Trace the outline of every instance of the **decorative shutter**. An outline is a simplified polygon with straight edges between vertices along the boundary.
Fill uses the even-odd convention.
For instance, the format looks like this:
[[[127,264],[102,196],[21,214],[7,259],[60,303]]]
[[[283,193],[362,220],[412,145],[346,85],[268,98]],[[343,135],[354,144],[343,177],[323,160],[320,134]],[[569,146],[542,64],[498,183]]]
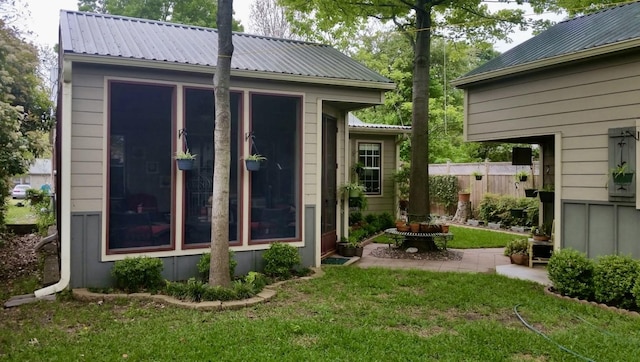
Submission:
[[[608,146],[609,159],[608,160],[609,169],[607,170],[608,176],[609,201],[628,202],[635,202],[635,195],[637,174],[636,165],[636,151],[637,137],[635,127],[625,127],[623,128],[612,128],[608,130],[609,139]],[[622,165],[626,165],[627,171],[635,173],[630,183],[618,184],[614,183],[613,170]]]

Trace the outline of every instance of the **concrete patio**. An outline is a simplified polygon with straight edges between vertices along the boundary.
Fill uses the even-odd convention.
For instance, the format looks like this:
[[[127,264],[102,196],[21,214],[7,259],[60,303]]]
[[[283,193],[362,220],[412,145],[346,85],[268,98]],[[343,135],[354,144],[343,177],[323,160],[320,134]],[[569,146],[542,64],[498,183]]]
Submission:
[[[376,244],[372,243],[365,246],[363,256],[354,264],[362,268],[375,267],[406,269],[416,269],[434,271],[445,271],[487,273],[497,272],[497,274],[504,275],[508,277],[533,281],[545,285],[551,285],[546,272],[546,268],[542,265],[537,265],[533,268],[510,263],[509,257],[503,255],[504,248],[466,249],[450,249],[463,253],[461,260],[442,261],[440,260],[423,260],[401,259],[379,258],[370,254],[375,248],[384,247],[388,247],[384,244]]]

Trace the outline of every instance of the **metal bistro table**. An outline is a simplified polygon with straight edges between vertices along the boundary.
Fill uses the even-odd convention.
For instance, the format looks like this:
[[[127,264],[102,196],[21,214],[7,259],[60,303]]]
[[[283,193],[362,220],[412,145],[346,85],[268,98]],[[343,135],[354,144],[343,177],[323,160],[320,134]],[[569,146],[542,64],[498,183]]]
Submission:
[[[393,238],[396,245],[400,245],[402,241],[407,240],[414,244],[424,242],[432,238],[438,247],[438,243],[442,243],[442,249],[445,250],[447,249],[447,242],[453,239],[453,234],[449,232],[447,233],[439,233],[405,232],[399,231],[395,228],[391,228],[384,230],[386,234]]]

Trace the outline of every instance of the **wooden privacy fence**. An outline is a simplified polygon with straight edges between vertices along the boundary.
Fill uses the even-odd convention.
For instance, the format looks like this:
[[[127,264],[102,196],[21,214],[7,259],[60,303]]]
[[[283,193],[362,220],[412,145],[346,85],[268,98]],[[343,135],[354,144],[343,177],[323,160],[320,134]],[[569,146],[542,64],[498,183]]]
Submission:
[[[470,200],[472,209],[475,211],[486,193],[504,195],[508,195],[516,197],[525,197],[525,189],[537,189],[541,184],[541,177],[539,173],[539,163],[534,161],[533,169],[534,173],[534,177],[531,176],[532,166],[516,166],[508,162],[461,163],[433,164],[429,165],[429,175],[454,175],[457,177],[459,190],[466,190],[470,192],[471,196]],[[441,205],[432,204],[431,209],[431,213],[444,214],[450,214],[452,210],[447,210]],[[529,175],[525,183],[516,179],[516,174],[522,171],[526,171]],[[473,173],[478,172],[482,174],[482,179],[477,181]]]

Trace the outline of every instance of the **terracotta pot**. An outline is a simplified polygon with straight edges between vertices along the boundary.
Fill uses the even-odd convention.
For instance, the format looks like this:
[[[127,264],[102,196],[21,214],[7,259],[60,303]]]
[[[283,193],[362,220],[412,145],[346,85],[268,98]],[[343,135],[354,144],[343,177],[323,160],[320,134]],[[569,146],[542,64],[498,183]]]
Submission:
[[[441,225],[442,233],[448,233],[449,231],[449,225]]]
[[[528,265],[529,259],[528,255],[524,254],[513,254],[509,256],[511,257],[510,258],[512,262],[513,263],[519,265]]]
[[[427,223],[420,223],[420,229],[419,231],[423,233],[427,233],[429,229],[430,225]]]
[[[396,230],[403,232],[411,231],[411,227],[409,227],[409,225],[404,225],[396,226]]]
[[[533,239],[536,241],[549,241],[550,239],[550,237],[546,235],[533,235]]]
[[[420,224],[418,223],[412,223],[408,226],[410,226],[410,231],[416,233],[418,233],[420,230]]]
[[[460,203],[461,202],[469,202],[470,200],[470,193],[466,193],[460,192],[458,194]]]

